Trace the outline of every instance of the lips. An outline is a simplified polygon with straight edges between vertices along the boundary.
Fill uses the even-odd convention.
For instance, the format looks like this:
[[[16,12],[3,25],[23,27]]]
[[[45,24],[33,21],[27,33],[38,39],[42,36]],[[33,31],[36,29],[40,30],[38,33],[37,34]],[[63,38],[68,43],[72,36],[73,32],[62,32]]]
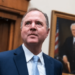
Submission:
[[[39,36],[36,34],[29,34],[28,36],[34,35],[35,36]]]

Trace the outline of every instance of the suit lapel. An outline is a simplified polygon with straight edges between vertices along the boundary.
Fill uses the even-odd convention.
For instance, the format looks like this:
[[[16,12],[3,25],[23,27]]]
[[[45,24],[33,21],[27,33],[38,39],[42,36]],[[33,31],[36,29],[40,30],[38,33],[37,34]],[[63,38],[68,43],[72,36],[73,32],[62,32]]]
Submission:
[[[73,48],[73,37],[71,37],[71,44],[70,45],[72,50]],[[70,50],[70,52],[71,52],[71,51]]]
[[[48,55],[43,54],[45,66],[46,71],[46,75],[54,75],[54,68],[53,61],[49,59],[51,58],[47,56]]]
[[[15,52],[14,54],[14,58],[13,58],[18,71],[19,75],[28,75],[27,64],[26,63],[26,59],[21,45]]]

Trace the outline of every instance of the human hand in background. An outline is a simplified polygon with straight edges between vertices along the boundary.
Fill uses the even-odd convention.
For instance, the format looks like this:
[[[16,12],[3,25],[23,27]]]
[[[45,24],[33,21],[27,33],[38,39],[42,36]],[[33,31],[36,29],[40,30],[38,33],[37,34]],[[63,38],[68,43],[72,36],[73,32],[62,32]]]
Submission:
[[[70,64],[66,55],[63,56],[63,61],[65,65],[66,69],[67,68],[70,74],[71,71],[70,66]]]

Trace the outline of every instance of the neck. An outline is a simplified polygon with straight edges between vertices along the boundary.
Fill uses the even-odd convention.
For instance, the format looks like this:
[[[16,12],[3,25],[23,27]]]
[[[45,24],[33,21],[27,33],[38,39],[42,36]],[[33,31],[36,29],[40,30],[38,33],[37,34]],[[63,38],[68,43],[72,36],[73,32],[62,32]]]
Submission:
[[[24,44],[34,55],[38,55],[41,51],[41,46],[36,44]]]

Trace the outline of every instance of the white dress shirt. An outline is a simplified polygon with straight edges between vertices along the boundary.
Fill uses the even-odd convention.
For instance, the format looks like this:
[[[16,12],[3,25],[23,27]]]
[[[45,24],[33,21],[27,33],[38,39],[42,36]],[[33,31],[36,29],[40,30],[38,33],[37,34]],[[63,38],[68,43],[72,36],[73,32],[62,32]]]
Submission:
[[[22,48],[23,48],[26,60],[27,64],[28,71],[29,75],[32,75],[33,71],[32,68],[33,70],[33,62],[32,58],[34,55],[31,51],[26,48],[24,44],[22,44]],[[37,55],[40,59],[40,60],[37,65],[39,72],[40,75],[46,75],[45,66],[43,57],[42,52],[42,51]]]
[[[75,41],[75,37],[73,37],[73,45]]]

